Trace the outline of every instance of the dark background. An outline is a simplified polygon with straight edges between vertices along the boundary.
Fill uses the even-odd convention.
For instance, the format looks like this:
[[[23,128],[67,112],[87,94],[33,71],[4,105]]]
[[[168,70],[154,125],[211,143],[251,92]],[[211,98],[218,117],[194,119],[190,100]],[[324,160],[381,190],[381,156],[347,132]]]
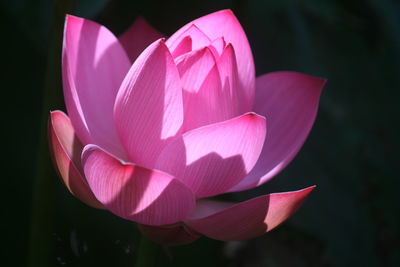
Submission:
[[[252,47],[258,75],[277,70],[293,70],[328,78],[328,84],[323,92],[317,121],[304,147],[292,163],[272,181],[252,191],[235,195],[238,200],[269,192],[291,190],[317,184],[318,188],[294,217],[277,229],[261,237],[249,241],[225,243],[204,238],[190,245],[160,250],[156,266],[380,266],[400,266],[399,152],[400,28],[400,2],[395,0],[304,0],[196,1],[160,0],[144,1],[90,0],[84,1],[10,0],[1,2],[2,88],[2,166],[2,232],[0,265],[7,266],[51,266],[134,266],[139,237],[135,225],[106,212],[89,208],[70,195],[56,176],[47,153],[46,123],[49,109],[63,109],[59,79],[61,35],[64,11],[100,22],[119,35],[140,14],[162,32],[169,35],[185,23],[202,15],[225,8],[232,9],[244,27]]]

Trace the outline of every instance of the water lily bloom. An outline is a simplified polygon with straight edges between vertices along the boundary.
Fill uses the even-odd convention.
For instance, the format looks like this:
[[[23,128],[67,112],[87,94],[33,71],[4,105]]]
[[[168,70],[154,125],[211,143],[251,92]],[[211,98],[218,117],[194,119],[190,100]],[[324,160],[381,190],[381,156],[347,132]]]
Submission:
[[[224,193],[246,190],[263,184],[280,172],[294,157],[304,142],[315,120],[320,94],[325,80],[294,72],[276,72],[256,77],[252,53],[244,31],[231,10],[222,10],[192,21],[166,39],[142,19],[138,19],[124,34],[117,38],[108,29],[94,22],[73,16],[67,16],[65,24],[62,60],[62,70],[64,94],[68,115],[60,111],[51,112],[49,122],[50,148],[59,174],[69,191],[83,202],[95,208],[106,209],[118,216],[138,223],[141,231],[150,239],[162,244],[182,244],[194,241],[202,235],[219,240],[242,240],[259,236],[276,227],[293,214],[315,187],[310,187],[297,191],[264,195],[239,203],[221,202],[210,198]]]

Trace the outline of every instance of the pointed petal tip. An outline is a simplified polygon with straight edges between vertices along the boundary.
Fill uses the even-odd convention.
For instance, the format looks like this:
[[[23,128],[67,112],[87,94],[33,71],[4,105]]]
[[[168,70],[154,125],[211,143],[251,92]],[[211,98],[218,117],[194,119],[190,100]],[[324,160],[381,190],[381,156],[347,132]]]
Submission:
[[[315,185],[302,189],[293,191],[277,193],[273,193],[269,195],[269,202],[270,202],[267,215],[265,219],[265,222],[268,227],[267,232],[271,231],[280,225],[292,216],[303,204],[310,194],[316,187],[316,185]]]
[[[226,122],[234,120],[238,120],[243,119],[241,120],[252,119],[261,120],[265,120],[265,117],[253,111],[249,112],[247,112],[243,114],[238,116],[225,121]]]
[[[227,48],[232,49],[234,50],[233,44],[230,42],[229,41],[226,45],[225,49],[229,49]]]
[[[143,16],[138,16],[134,21],[118,38],[120,42],[124,48],[132,64],[136,59],[145,49],[147,47],[152,43],[163,36],[163,35],[149,23],[147,21]]]
[[[225,46],[224,50],[222,50],[221,58],[222,57],[228,55],[228,56],[233,58],[235,62],[235,64],[237,64],[236,59],[237,61],[235,48],[232,43],[227,43]]]
[[[297,191],[302,192],[304,193],[304,197],[307,197],[310,193],[316,189],[317,185],[313,185],[311,186],[310,186],[306,188],[299,190]]]
[[[215,55],[212,50],[209,46],[206,46],[204,47],[199,50],[199,54],[201,54],[204,58],[204,56],[208,56],[212,57],[215,62],[213,63],[215,64],[217,60],[215,56]],[[194,53],[197,51],[193,51]]]
[[[69,13],[65,14],[65,18],[68,19],[81,18],[76,16],[75,15],[69,14],[68,14]]]
[[[231,55],[229,56],[235,57],[236,60],[236,54],[235,49],[232,43],[228,42],[223,50],[222,54],[224,54],[229,53]]]
[[[65,17],[65,28],[68,24],[69,25],[85,20],[86,19],[70,14],[66,14]]]
[[[319,77],[315,77],[321,80],[321,89],[322,91],[325,87],[328,81],[328,79],[327,78]]]
[[[225,241],[234,241],[251,239],[264,234],[272,230],[281,224],[294,214],[313,190],[316,186],[315,185],[301,190],[269,194],[257,197],[243,202],[230,205],[223,204],[222,202],[206,200],[199,200],[195,213],[185,223],[195,231],[214,239]]]
[[[67,32],[71,31],[71,27],[72,29],[72,30],[77,27],[78,27],[82,20],[84,20],[84,19],[70,14],[66,14],[65,17],[63,32],[64,37],[63,40],[63,48],[62,46],[63,54],[66,47],[66,36]]]
[[[126,161],[123,159],[113,154],[99,146],[94,144],[87,144],[83,149],[81,154],[81,158],[82,162],[86,160],[89,154],[93,152],[94,151],[99,150],[107,155],[112,158],[119,162],[121,165],[126,166],[132,165],[133,163]]]
[[[255,114],[247,114],[230,119],[225,121],[207,125],[194,129],[183,134],[182,137],[173,141],[163,150],[158,159],[155,167],[175,176],[192,189],[197,197],[208,197],[226,192],[230,188],[240,182],[250,171],[254,166],[261,152],[261,149],[265,139],[266,127],[265,119]]]
[[[266,122],[266,117],[258,114],[254,112],[249,112],[247,113],[246,113],[240,117],[241,120],[246,121],[249,123],[253,122],[255,123],[259,123],[264,125],[264,128],[266,128],[267,124],[266,126],[267,120]]]
[[[302,73],[294,71],[275,71],[277,72],[272,72],[265,75],[265,76],[280,75],[289,75],[295,78],[304,80],[308,80],[309,82],[314,84],[315,85],[311,87],[317,89],[322,92],[322,90],[325,86],[328,80],[327,78],[320,77]]]
[[[82,148],[79,141],[75,135],[75,133],[68,116],[60,110],[50,111],[48,122],[49,145],[51,157],[56,170],[63,183],[72,194],[86,204],[95,208],[104,209],[104,207],[95,197],[88,186],[81,171],[80,166],[79,156]]]
[[[160,49],[164,49],[168,50],[170,54],[171,54],[171,53],[166,44],[166,39],[167,38],[164,37],[160,38],[155,41],[148,46],[148,47],[153,46],[153,50],[151,51],[154,51]],[[141,56],[140,54],[138,58]]]
[[[60,110],[50,110],[49,113],[49,125],[50,127],[54,127],[55,120],[60,119],[70,121],[70,119],[66,113]]]
[[[317,186],[318,185],[313,185],[305,189],[311,189],[311,191],[315,189]]]
[[[165,37],[161,37],[163,38],[158,39],[159,43],[161,44],[161,43],[165,45],[166,38]]]
[[[208,15],[215,15],[219,14],[229,16],[233,16],[236,20],[236,17],[234,13],[231,9],[224,9],[217,11],[210,14]]]
[[[317,186],[315,185],[313,185],[302,189],[296,190],[295,191],[283,192],[271,193],[271,195],[280,195],[289,194],[295,196],[300,204],[306,199]]]
[[[73,15],[69,14],[65,14],[65,21],[69,21],[67,20],[72,19],[77,18]]]
[[[189,28],[187,29],[194,28],[199,31],[202,32],[198,26],[196,24],[192,23],[189,27]]]
[[[49,110],[49,114],[52,116],[61,115],[67,116],[67,115],[64,111],[60,110]]]
[[[242,117],[244,118],[251,119],[255,119],[266,120],[266,118],[265,117],[254,112],[247,112],[249,113],[245,113]]]

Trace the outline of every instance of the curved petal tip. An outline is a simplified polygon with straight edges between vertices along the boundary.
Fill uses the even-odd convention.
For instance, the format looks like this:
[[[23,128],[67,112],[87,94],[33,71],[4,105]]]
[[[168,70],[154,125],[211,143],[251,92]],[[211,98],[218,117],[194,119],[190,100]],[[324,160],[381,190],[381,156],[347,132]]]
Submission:
[[[214,239],[226,241],[232,241],[250,239],[261,235],[275,228],[291,216],[301,205],[310,193],[314,190],[315,185],[301,190],[281,193],[275,193],[258,197],[236,204],[232,204],[215,201],[205,200],[198,201],[196,210],[185,223],[194,230],[204,235]]]

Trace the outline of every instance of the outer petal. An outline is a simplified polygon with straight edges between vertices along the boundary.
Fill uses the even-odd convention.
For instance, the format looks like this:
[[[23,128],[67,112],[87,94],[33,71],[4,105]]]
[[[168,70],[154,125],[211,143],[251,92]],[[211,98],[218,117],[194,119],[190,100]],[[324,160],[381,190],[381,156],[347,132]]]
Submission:
[[[175,136],[180,130],[183,120],[182,88],[178,71],[170,53],[162,40],[158,40],[151,45],[140,55],[131,68],[122,84],[116,100],[115,111],[115,119],[118,132],[122,143],[130,156],[130,160],[138,164],[151,168],[159,154],[166,144],[169,138]]]
[[[124,152],[120,144],[115,130],[113,116],[113,108],[117,91],[122,81],[130,66],[129,60],[124,50],[114,35],[104,27],[91,21],[68,15],[65,22],[62,67],[64,94],[67,109],[76,133],[83,144],[94,143],[106,149],[115,155],[123,156]]]
[[[190,243],[200,238],[199,234],[194,232],[190,229],[183,223],[176,223],[178,224],[159,226],[160,227],[140,224],[138,226],[140,230],[146,237],[154,242],[164,245],[181,245]]]
[[[132,25],[118,38],[120,42],[124,48],[132,64],[135,60],[146,47],[155,41],[163,37],[161,33],[155,29],[142,17],[138,17]]]
[[[166,42],[166,44],[171,51],[174,51],[178,45],[182,42],[182,40],[188,37],[189,36],[192,40],[191,44],[192,44],[191,50],[197,50],[209,45],[211,41],[208,36],[203,33],[196,25],[190,25],[183,31],[178,32],[172,35]]]
[[[234,205],[228,206],[224,203],[207,200],[199,200],[196,211],[190,219],[185,221],[187,225],[196,231],[208,237],[219,240],[228,241],[250,239],[261,235],[271,230],[276,227],[291,216],[300,206],[315,187],[313,186],[302,190],[283,193],[276,193],[262,196]]]
[[[149,225],[158,225],[171,224],[185,219],[194,207],[194,197],[191,191],[178,180],[167,174],[158,171],[147,169],[131,163],[122,163],[110,155],[94,145],[89,145],[85,147],[82,156],[82,161],[86,177],[89,185],[99,201],[108,209],[115,214],[126,219]]]
[[[83,177],[80,160],[80,155],[82,151],[82,146],[80,142],[76,137],[75,132],[67,115],[60,111],[54,111],[50,113],[48,129],[51,154],[60,177],[70,192],[86,204],[96,208],[104,208],[102,204],[96,199]]]
[[[261,76],[257,80],[257,86],[255,107],[255,111],[265,116],[269,119],[269,129],[261,156],[251,173],[239,184],[234,187],[231,191],[239,191],[254,187],[264,183],[281,171],[294,157],[300,149],[308,135],[315,120],[321,91],[326,80],[294,72],[276,72]]]
[[[178,36],[188,29],[191,25],[195,25],[212,40],[223,37],[226,43],[231,43],[235,49],[236,53],[239,72],[239,79],[241,84],[246,91],[247,99],[254,100],[255,70],[252,53],[246,36],[240,24],[234,14],[229,10],[222,10],[199,18],[187,24],[177,31],[173,36]]]
[[[187,185],[194,192],[197,197],[205,197],[223,193],[232,186],[238,183],[253,167],[258,158],[261,151],[265,136],[266,130],[265,118],[252,113],[250,113],[231,120],[195,129],[184,134],[170,143],[161,154],[157,161],[156,168],[167,172],[173,175]]]

